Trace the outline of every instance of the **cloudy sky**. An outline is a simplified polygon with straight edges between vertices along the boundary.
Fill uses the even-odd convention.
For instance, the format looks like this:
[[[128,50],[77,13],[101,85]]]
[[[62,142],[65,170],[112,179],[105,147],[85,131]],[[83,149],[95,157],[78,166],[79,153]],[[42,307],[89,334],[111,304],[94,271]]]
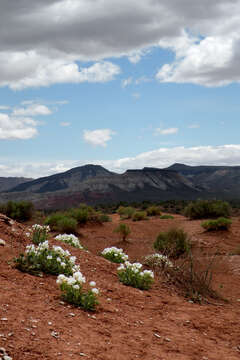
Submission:
[[[88,163],[101,164],[111,170],[121,172],[129,168],[141,168],[145,166],[166,167],[176,162],[192,165],[240,165],[240,100],[240,0],[141,0],[2,0],[0,7],[0,176],[27,176],[36,177],[48,175]]]

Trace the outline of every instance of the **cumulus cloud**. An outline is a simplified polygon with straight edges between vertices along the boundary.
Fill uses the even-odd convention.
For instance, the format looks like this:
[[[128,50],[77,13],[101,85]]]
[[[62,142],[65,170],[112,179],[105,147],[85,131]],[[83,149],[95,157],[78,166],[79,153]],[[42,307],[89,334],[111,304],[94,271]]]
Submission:
[[[208,165],[239,166],[240,162],[240,145],[223,145],[219,146],[212,146],[186,147],[160,148],[152,151],[141,153],[133,157],[129,157],[112,160],[91,160],[87,159],[79,161],[69,160],[63,160],[52,162],[17,163],[9,161],[5,162],[1,161],[0,164],[1,176],[19,176],[34,177],[34,178],[51,175],[55,173],[66,171],[74,167],[80,166],[91,163],[101,165],[110,170],[121,173],[128,169],[140,169],[144,167],[151,167],[164,168],[169,166],[176,162],[194,166],[199,165]]]
[[[83,137],[86,142],[92,145],[97,146],[101,146],[105,147],[107,146],[107,142],[111,140],[113,135],[117,134],[116,133],[110,129],[97,129],[95,130],[84,130]]]
[[[37,127],[41,124],[32,118],[38,116],[45,116],[50,115],[57,110],[56,103],[55,101],[55,108],[53,109],[35,100],[26,100],[21,102],[21,106],[12,108],[10,107],[6,107],[7,113],[0,112],[0,139],[5,139],[3,140],[12,139],[10,140],[19,139],[26,140],[35,137],[38,133]],[[1,111],[5,110],[5,106],[0,109]],[[57,105],[63,105],[60,103]]]
[[[65,127],[67,127],[71,125],[71,123],[69,122],[60,122],[60,126]]]
[[[127,56],[131,62],[136,63],[154,47],[158,46],[172,50],[176,55],[176,60],[172,63],[166,64],[158,70],[157,78],[163,82],[188,82],[208,86],[218,86],[240,81],[239,59],[240,49],[240,23],[239,19],[240,7],[240,0],[203,0],[198,2],[190,0],[161,0],[157,1],[147,0],[140,2],[136,0],[77,0],[40,0],[36,1],[18,0],[0,2],[0,19],[2,27],[7,30],[0,33],[0,86],[8,86],[13,89],[22,89],[27,87],[46,86],[57,83],[92,81],[111,81],[119,72],[119,68],[110,62],[102,63],[105,59]],[[86,68],[82,65],[91,60],[93,64]]]
[[[0,113],[0,139],[22,139],[24,140],[32,138],[37,135],[37,131],[36,127],[37,123],[33,119],[25,117],[16,117],[6,114]]]
[[[164,129],[158,128],[155,130],[155,134],[158,135],[167,135],[176,134],[178,132],[178,128],[168,128]]]
[[[15,116],[32,116],[45,115],[49,115],[53,112],[47,106],[40,104],[33,104],[23,108],[18,108],[14,109],[12,115]]]
[[[74,83],[91,82],[102,82],[102,83],[113,80],[116,75],[120,73],[120,68],[116,65],[108,61],[98,62],[88,67],[79,67],[77,63],[66,58],[61,59],[55,58],[51,59],[48,55],[40,54],[33,50],[34,51],[9,53],[10,52],[0,52],[0,86],[8,86],[14,90],[21,90],[30,87],[34,87],[47,86],[58,83],[66,83],[70,82]]]

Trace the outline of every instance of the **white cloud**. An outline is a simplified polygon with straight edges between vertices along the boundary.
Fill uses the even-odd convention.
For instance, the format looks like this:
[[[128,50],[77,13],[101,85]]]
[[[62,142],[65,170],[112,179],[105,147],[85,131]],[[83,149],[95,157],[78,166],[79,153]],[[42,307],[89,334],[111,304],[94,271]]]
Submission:
[[[216,86],[221,86],[226,85],[232,82],[240,82],[240,73],[237,67],[237,64],[240,60],[240,39],[237,35],[227,36],[229,35],[213,36],[208,36],[203,39],[199,39],[193,38],[185,32],[180,38],[173,39],[169,41],[166,39],[159,42],[162,47],[172,49],[176,54],[176,59],[173,63],[163,65],[158,72],[156,76],[159,81],[163,82],[186,83],[190,83],[207,86],[207,87]]]
[[[32,138],[37,135],[37,130],[36,128],[37,124],[33,119],[25,117],[16,117],[6,114],[0,113],[0,139],[22,139],[24,140]]]
[[[113,135],[117,134],[116,133],[110,129],[97,129],[95,130],[84,130],[83,137],[86,142],[92,145],[97,146],[101,146],[105,147],[107,146],[107,142],[111,140]]]
[[[190,124],[188,127],[188,128],[192,129],[196,129],[201,127],[200,126],[199,124]]]
[[[60,126],[65,127],[67,127],[71,125],[71,123],[69,122],[60,122]]]
[[[94,82],[102,82],[102,83],[113,80],[115,76],[120,73],[120,68],[108,61],[102,62],[98,62],[88,67],[79,68],[78,64],[71,60],[67,59],[51,59],[46,55],[40,54],[35,51],[30,51],[28,52],[17,52],[13,53],[5,52],[0,52],[0,86],[8,86],[14,90],[21,90],[25,88],[32,87],[48,86],[57,83],[71,83]]]
[[[5,110],[9,110],[11,108],[9,106],[1,105],[0,106],[0,111],[3,110],[1,111]]]
[[[176,134],[178,132],[178,128],[168,128],[164,129],[158,128],[155,130],[155,134],[158,135],[167,135]]]
[[[123,88],[127,87],[128,85],[132,84],[133,80],[132,77],[128,77],[127,79],[123,79],[121,83]]]
[[[187,147],[160,148],[152,151],[141,153],[133,157],[123,158],[112,160],[91,160],[87,159],[79,161],[69,160],[63,160],[52,162],[46,162],[20,163],[0,160],[1,176],[14,176],[39,177],[51,175],[58,172],[62,172],[75,167],[91,163],[101,165],[110,170],[121,173],[128,169],[140,169],[144,167],[150,167],[165,168],[176,162],[194,166],[201,165],[239,166],[240,162],[240,144],[234,145],[208,146]]]
[[[46,86],[57,83],[92,81],[111,81],[119,72],[119,68],[110,63],[105,66],[109,69],[97,69],[104,59],[127,56],[133,63],[137,62],[154,47],[170,48],[176,55],[176,61],[161,67],[158,73],[158,80],[165,82],[189,82],[206,86],[219,86],[240,81],[239,59],[240,55],[240,0],[203,0],[199,2],[191,0],[160,0],[156,1],[150,0],[139,1],[135,0],[77,0],[40,0],[36,1],[16,0],[0,1],[0,19],[2,28],[7,30],[0,33],[1,50],[0,55],[0,86],[8,86],[13,89],[21,89],[29,87]],[[82,64],[87,61],[91,61],[99,65],[93,65],[86,69],[79,68],[78,61]],[[188,33],[184,34],[184,29],[188,29]]]
[[[12,115],[15,116],[31,116],[44,115],[48,115],[52,114],[52,110],[50,110],[47,106],[40,104],[33,104],[23,108],[18,108],[14,109]]]

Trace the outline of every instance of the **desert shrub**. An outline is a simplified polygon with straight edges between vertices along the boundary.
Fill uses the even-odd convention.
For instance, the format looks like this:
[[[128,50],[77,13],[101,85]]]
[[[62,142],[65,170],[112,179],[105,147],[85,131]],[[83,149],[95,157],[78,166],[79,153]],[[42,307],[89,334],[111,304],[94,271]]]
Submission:
[[[154,241],[154,246],[155,250],[160,251],[160,252],[173,258],[177,258],[183,254],[189,252],[190,248],[190,242],[189,242],[187,233],[185,233],[183,229],[173,228],[166,232],[160,232],[155,242]]]
[[[66,216],[62,213],[58,212],[59,213],[54,213],[46,217],[45,221],[44,222],[45,225],[49,225],[52,231],[53,231],[57,230],[58,226],[58,224],[59,220],[60,220]]]
[[[57,279],[57,283],[59,286],[62,293],[62,298],[67,302],[74,305],[82,308],[86,310],[94,311],[96,307],[99,303],[98,298],[99,290],[95,287],[96,283],[94,281],[90,281],[88,289],[84,289],[83,287],[86,282],[85,278],[80,271],[76,271],[72,276],[67,276],[60,274]]]
[[[169,215],[165,214],[165,215],[160,216],[160,219],[173,219],[175,218],[171,215]]]
[[[106,214],[102,213],[99,213],[99,218],[101,222],[102,223],[107,222],[111,222],[112,220],[110,216]]]
[[[55,213],[47,217],[44,222],[45,225],[49,225],[52,231],[57,231],[63,233],[69,233],[67,234],[75,233],[77,228],[77,221],[75,218],[71,217],[59,212],[60,213]]]
[[[128,260],[128,255],[126,255],[123,251],[123,249],[114,247],[109,247],[111,248],[106,248],[102,251],[101,255],[108,260],[115,263],[122,263]]]
[[[225,217],[229,217],[231,212],[230,205],[226,202],[220,201],[198,200],[198,201],[190,203],[184,210],[184,215],[189,218],[192,219],[197,219]]]
[[[58,220],[57,224],[57,228],[56,230],[62,233],[68,233],[66,234],[76,233],[77,227],[77,220],[74,220],[76,219],[69,217],[65,216]]]
[[[47,240],[47,235],[50,230],[50,227],[47,225],[33,224],[30,230],[32,234],[32,242],[37,245]]]
[[[136,210],[132,207],[128,206],[129,207],[120,206],[117,211],[118,214],[120,215],[121,219],[130,219],[134,213],[135,211]]]
[[[147,212],[145,211],[137,211],[133,213],[132,217],[132,221],[137,221],[146,220],[147,218]]]
[[[128,236],[131,232],[130,227],[126,224],[122,223],[118,225],[114,230],[114,232],[119,233],[123,241],[126,241]]]
[[[70,209],[67,213],[67,215],[73,218],[77,221],[78,224],[86,224],[89,218],[89,211],[86,206],[86,208],[80,208]]]
[[[178,266],[171,267],[166,269],[165,273],[167,276],[167,281],[168,281],[176,286],[184,296],[191,300],[191,301],[200,303],[204,300],[207,300],[208,298],[219,299],[223,300],[219,293],[213,289],[213,285],[212,283],[215,264],[215,255],[210,258],[206,257],[198,257],[194,256],[190,251],[186,257],[185,257],[183,262],[177,264]]]
[[[144,290],[146,290],[150,288],[154,280],[154,275],[152,271],[151,270],[147,270],[141,271],[142,266],[143,265],[139,263],[135,263],[131,264],[130,262],[126,261],[125,263],[120,265],[117,270],[119,279],[123,284]]]
[[[5,214],[7,216],[13,219],[21,222],[22,221],[26,221],[31,219],[32,218],[33,212],[34,207],[32,203],[28,201],[21,201],[17,202],[13,201],[9,201],[5,204],[1,205],[1,212]]]
[[[173,263],[169,260],[168,256],[161,254],[157,253],[146,256],[144,259],[144,264],[150,267],[150,268],[154,269],[158,268],[162,270],[166,268],[167,267],[173,267]]]
[[[56,236],[55,239],[66,243],[74,247],[81,249],[83,249],[83,247],[80,243],[78,238],[73,234],[60,234]]]
[[[232,222],[231,220],[223,217],[221,217],[215,220],[209,220],[202,223],[201,226],[208,231],[227,230],[229,230],[230,226],[231,226]]]
[[[160,208],[158,206],[152,205],[154,206],[151,206],[146,209],[147,215],[148,216],[160,216],[161,214]]]
[[[80,270],[79,268],[75,263],[75,257],[70,254],[67,250],[65,252],[60,246],[54,246],[51,248],[49,248],[48,240],[44,242],[39,244],[37,248],[35,245],[30,245],[26,246],[25,254],[20,254],[20,256],[15,259],[16,266],[19,270],[33,274],[39,274],[43,272],[49,274],[57,275],[59,274],[72,275],[74,271]]]

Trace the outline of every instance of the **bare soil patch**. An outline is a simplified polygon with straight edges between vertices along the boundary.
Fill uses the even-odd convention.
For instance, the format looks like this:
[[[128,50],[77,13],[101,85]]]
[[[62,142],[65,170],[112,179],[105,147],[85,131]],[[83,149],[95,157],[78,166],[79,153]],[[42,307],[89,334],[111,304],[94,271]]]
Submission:
[[[143,359],[150,360],[217,360],[221,359],[236,360],[240,358],[240,331],[239,327],[240,305],[240,255],[228,256],[239,245],[240,233],[240,218],[234,218],[230,232],[205,233],[200,225],[201,221],[190,221],[178,214],[174,220],[151,219],[139,222],[125,221],[131,228],[130,240],[126,243],[121,242],[119,235],[112,231],[120,221],[118,215],[113,215],[113,221],[100,226],[89,225],[78,230],[82,233],[81,242],[89,252],[79,250],[61,243],[60,245],[75,255],[83,273],[89,281],[94,280],[101,291],[100,304],[95,313],[87,312],[63,303],[54,276],[35,277],[18,271],[13,266],[13,258],[23,251],[29,240],[26,236],[27,227],[14,222],[9,223],[4,216],[0,216],[0,238],[6,242],[6,246],[0,246],[0,344],[14,360],[51,360],[56,359],[125,360]],[[229,303],[216,301],[211,304],[203,305],[191,303],[181,296],[159,276],[155,278],[154,286],[149,291],[143,291],[122,285],[118,280],[116,273],[117,266],[100,257],[99,253],[107,246],[115,246],[122,247],[132,261],[142,261],[144,256],[154,253],[153,243],[158,233],[167,230],[174,225],[181,226],[188,232],[195,244],[194,251],[204,258],[217,252],[217,264],[214,277],[214,286],[222,295],[228,299]]]

